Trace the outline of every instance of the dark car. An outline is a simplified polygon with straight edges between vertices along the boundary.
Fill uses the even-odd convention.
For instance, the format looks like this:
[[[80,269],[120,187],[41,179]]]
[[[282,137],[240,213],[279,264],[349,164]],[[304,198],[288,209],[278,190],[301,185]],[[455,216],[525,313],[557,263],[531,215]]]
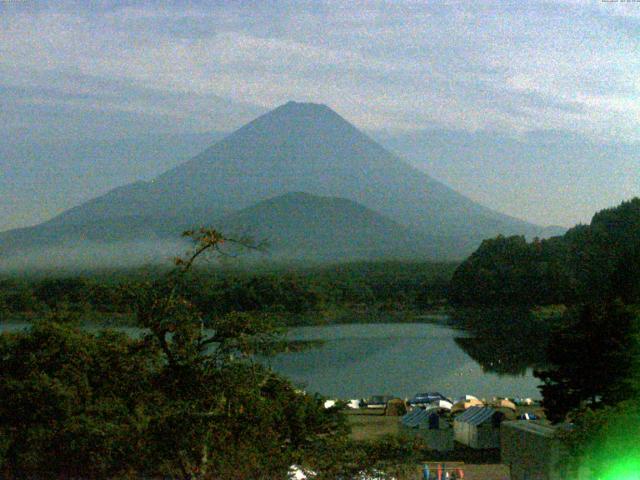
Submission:
[[[530,421],[535,420],[539,420],[539,417],[533,413],[527,412],[524,413],[518,416],[518,419],[521,420],[526,420]]]
[[[420,393],[416,394],[413,398],[409,400],[409,404],[413,406],[424,406],[442,400],[452,403],[450,399],[438,392],[429,392],[425,393]]]
[[[393,396],[383,395],[374,395],[365,400],[365,404],[367,408],[382,408],[386,407],[387,402],[393,399]]]

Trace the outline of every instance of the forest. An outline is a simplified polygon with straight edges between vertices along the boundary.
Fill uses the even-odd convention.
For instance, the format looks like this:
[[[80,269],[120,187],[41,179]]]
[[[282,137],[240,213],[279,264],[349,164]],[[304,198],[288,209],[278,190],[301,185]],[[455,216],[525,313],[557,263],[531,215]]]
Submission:
[[[476,251],[456,269],[450,284],[449,301],[456,306],[536,305],[575,304],[587,301],[621,299],[624,303],[634,304],[640,301],[640,198],[635,198],[614,208],[603,210],[595,214],[589,225],[578,225],[561,236],[527,242],[523,236],[498,237],[484,241]]]
[[[279,314],[287,325],[347,322],[357,320],[357,313],[433,311],[447,307],[531,307],[545,305],[572,305],[587,301],[619,299],[627,304],[640,303],[640,199],[636,198],[613,208],[598,212],[589,225],[578,225],[562,236],[528,241],[523,236],[499,237],[485,240],[473,254],[460,264],[453,262],[365,261],[308,266],[276,264],[250,269],[235,268],[227,264],[199,266],[189,273],[187,292],[190,300],[211,317],[237,312],[257,312]],[[65,273],[44,277],[0,277],[0,317],[6,320],[31,320],[56,311],[62,311],[89,321],[126,324],[132,321],[132,298],[141,286],[162,276],[167,270],[158,267],[86,272],[81,275]]]
[[[278,266],[251,271],[206,265],[189,273],[185,295],[210,318],[234,312],[247,312],[277,314],[288,325],[358,321],[364,313],[414,312],[441,308],[446,302],[448,282],[457,264],[453,263],[359,262],[301,268]],[[131,271],[91,272],[78,276],[5,278],[0,280],[0,318],[17,321],[27,321],[58,312],[77,317],[84,321],[111,324],[131,324],[133,320],[132,303],[139,289],[146,284],[163,276],[161,269],[136,269]]]

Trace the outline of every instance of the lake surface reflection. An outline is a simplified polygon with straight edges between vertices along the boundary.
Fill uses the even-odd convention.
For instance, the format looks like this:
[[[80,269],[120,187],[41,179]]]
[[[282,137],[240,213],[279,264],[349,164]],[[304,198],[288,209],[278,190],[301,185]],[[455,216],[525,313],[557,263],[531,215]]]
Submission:
[[[501,396],[541,398],[537,386],[541,382],[533,377],[531,368],[519,366],[500,365],[511,360],[487,353],[483,347],[493,351],[495,346],[485,340],[471,337],[447,326],[427,323],[355,324],[292,328],[288,335],[293,340],[321,340],[325,343],[318,348],[302,352],[281,354],[266,361],[276,370],[299,384],[303,384],[307,390],[341,398],[358,398],[376,394],[390,394],[408,398],[421,391],[437,391],[453,397],[469,393],[481,397]],[[483,366],[466,353],[465,348],[480,360],[488,362]]]
[[[529,356],[517,355],[527,348],[518,349],[518,340],[496,337],[475,337],[445,325],[429,323],[361,323],[311,327],[290,328],[288,335],[291,340],[308,341],[322,341],[321,346],[300,352],[281,354],[263,361],[309,391],[332,397],[345,398],[359,398],[377,394],[388,394],[408,398],[418,392],[437,391],[451,397],[471,394],[481,397],[501,396],[541,398],[537,386],[541,382],[532,375],[532,364],[527,363]],[[0,331],[27,329],[27,324],[0,324]],[[135,337],[142,333],[138,328],[117,328]],[[87,327],[94,331],[100,327]]]

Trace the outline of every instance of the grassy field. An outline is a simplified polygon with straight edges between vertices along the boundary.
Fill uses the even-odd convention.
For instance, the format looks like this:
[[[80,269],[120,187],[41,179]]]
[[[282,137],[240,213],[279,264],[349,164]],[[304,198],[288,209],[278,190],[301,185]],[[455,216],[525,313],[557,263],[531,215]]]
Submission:
[[[385,416],[383,409],[361,409],[359,410],[350,410],[346,412],[352,431],[351,435],[354,440],[363,441],[375,440],[385,435],[391,434],[396,435],[400,435],[400,421],[398,416]]]

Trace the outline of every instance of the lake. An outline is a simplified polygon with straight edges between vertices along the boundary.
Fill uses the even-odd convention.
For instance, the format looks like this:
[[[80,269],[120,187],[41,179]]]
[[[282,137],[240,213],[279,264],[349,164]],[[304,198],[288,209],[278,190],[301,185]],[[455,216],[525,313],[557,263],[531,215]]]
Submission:
[[[403,323],[375,324],[351,324],[292,328],[288,336],[294,340],[321,340],[325,343],[318,348],[302,352],[282,354],[267,361],[273,368],[299,384],[304,384],[307,391],[318,392],[326,396],[342,398],[360,398],[375,394],[389,394],[411,398],[416,392],[435,391],[454,397],[469,393],[481,397],[501,396],[541,398],[537,386],[541,382],[533,376],[531,368],[518,368],[516,373],[507,374],[495,372],[504,370],[499,363],[512,361],[508,356],[490,356],[484,367],[462,349],[468,342],[475,346],[473,352],[484,346],[496,350],[489,342],[471,337],[448,326],[430,323]]]
[[[541,382],[532,376],[532,368],[518,364],[513,370],[509,368],[515,361],[505,354],[496,354],[501,351],[491,340],[476,338],[445,325],[430,323],[360,323],[313,327],[300,327],[289,329],[290,340],[322,340],[322,346],[301,352],[281,354],[265,360],[274,369],[311,392],[318,392],[325,396],[347,399],[365,397],[376,394],[388,394],[408,398],[418,392],[437,391],[451,397],[471,394],[481,397],[499,396],[541,398],[536,386]],[[0,330],[13,330],[25,328],[26,324],[0,324]],[[133,336],[140,331],[134,328],[123,328]]]

